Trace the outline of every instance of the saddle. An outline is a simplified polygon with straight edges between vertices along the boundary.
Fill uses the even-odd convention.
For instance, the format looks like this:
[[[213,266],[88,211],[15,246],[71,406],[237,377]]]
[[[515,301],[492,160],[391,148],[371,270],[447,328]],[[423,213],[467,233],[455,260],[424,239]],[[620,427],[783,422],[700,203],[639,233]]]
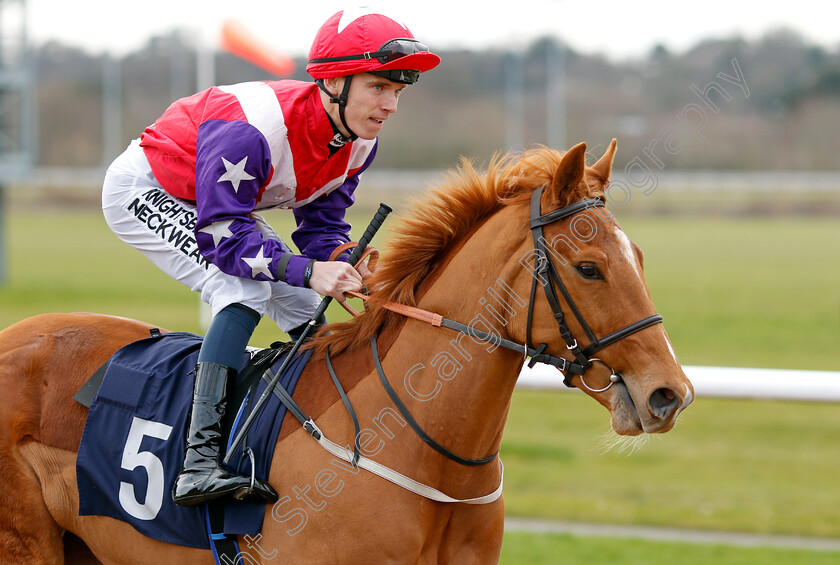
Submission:
[[[153,329],[150,337],[129,344],[117,351],[81,388],[74,398],[90,408],[77,458],[77,478],[80,501],[80,515],[108,516],[127,522],[146,537],[189,547],[210,548],[207,521],[216,521],[214,529],[232,535],[256,535],[261,530],[265,505],[224,500],[213,505],[215,514],[211,518],[207,506],[183,507],[174,504],[169,493],[182,464],[193,385],[193,372],[202,340],[200,336],[189,333],[162,333]],[[292,344],[274,343],[271,348],[251,351],[245,354],[229,399],[224,423],[227,443],[265,388],[264,372],[282,363]],[[230,460],[236,472],[265,480],[286,410],[285,406],[273,395],[256,418],[247,436]],[[307,350],[291,361],[280,380],[280,384],[291,395],[311,353]]]

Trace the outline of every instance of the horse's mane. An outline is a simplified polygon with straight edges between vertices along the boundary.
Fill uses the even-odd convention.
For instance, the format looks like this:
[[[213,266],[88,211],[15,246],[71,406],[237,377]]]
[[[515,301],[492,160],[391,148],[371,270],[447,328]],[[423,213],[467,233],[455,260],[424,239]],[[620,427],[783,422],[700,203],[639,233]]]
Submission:
[[[448,173],[442,182],[408,206],[408,212],[396,221],[378,267],[369,281],[371,292],[370,308],[348,322],[332,324],[313,341],[316,355],[322,355],[327,346],[333,354],[367,344],[371,337],[398,315],[375,305],[389,301],[412,306],[416,305],[415,291],[450,249],[475,229],[476,225],[503,206],[529,199],[533,190],[551,182],[562,158],[562,153],[540,146],[521,153],[498,154],[493,157],[484,173],[479,172],[470,159],[462,158],[458,167]],[[599,179],[570,189],[558,206],[564,206],[589,195],[593,188],[602,184]]]

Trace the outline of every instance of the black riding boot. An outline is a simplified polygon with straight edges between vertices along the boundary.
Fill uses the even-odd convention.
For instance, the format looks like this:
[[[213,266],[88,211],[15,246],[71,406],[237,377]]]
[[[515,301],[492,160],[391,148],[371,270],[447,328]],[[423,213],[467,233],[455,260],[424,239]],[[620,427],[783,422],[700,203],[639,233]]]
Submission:
[[[229,494],[238,499],[272,504],[278,500],[278,493],[267,483],[256,479],[251,488],[251,478],[232,473],[220,467],[221,423],[225,410],[225,400],[228,377],[235,374],[235,370],[217,363],[199,362],[196,367],[194,397],[185,453],[184,469],[176,479],[172,494],[175,503],[182,506],[191,506]]]

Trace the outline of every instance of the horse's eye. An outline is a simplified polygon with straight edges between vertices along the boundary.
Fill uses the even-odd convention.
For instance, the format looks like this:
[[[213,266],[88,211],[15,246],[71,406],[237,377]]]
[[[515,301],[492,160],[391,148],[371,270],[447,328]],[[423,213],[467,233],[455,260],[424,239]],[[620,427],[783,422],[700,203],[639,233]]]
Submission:
[[[586,262],[580,264],[576,267],[578,271],[584,278],[596,280],[603,280],[603,276],[600,272],[595,264],[590,262]]]

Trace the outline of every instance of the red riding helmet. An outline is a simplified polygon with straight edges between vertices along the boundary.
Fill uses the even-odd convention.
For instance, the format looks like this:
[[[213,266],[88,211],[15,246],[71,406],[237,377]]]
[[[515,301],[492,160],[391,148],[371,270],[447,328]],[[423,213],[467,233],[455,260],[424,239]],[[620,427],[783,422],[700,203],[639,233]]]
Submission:
[[[416,40],[407,27],[384,15],[367,8],[339,11],[324,23],[317,33],[310,50],[307,71],[319,86],[330,98],[331,102],[339,105],[339,114],[342,124],[351,136],[351,140],[356,138],[356,134],[351,130],[345,119],[345,109],[353,75],[360,73],[372,73],[396,82],[412,84],[418,80],[421,73],[436,67],[440,62],[440,57],[428,51],[428,47]],[[346,77],[342,92],[338,94],[331,93],[324,84],[324,78]]]
[[[315,80],[335,77],[348,76],[359,73],[371,72],[397,82],[412,84],[418,80],[420,73],[430,70],[440,64],[440,57],[430,52],[428,47],[416,40],[408,28],[385,15],[362,8],[337,12],[324,23],[317,33],[310,50],[307,71]]]

